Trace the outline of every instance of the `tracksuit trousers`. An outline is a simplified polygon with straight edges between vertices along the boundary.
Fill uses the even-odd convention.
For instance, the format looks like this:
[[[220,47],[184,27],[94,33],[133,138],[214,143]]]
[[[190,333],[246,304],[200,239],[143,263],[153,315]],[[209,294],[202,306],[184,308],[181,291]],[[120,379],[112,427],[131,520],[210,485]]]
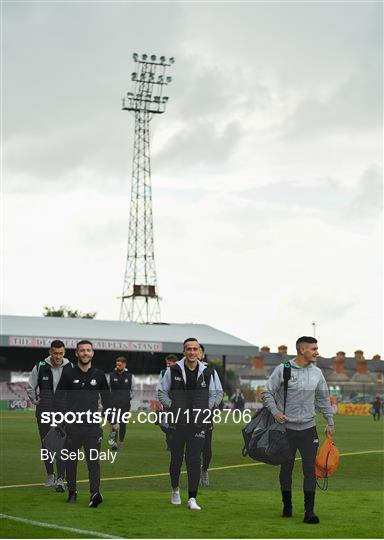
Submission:
[[[41,448],[45,448],[43,443],[43,439],[47,434],[50,431],[51,427],[49,423],[41,423],[40,419],[41,418],[37,417],[37,421],[39,433],[41,441]],[[65,462],[60,459],[56,459],[57,477],[64,479],[65,473]],[[51,460],[44,460],[44,464],[46,469],[47,475],[51,475],[54,474],[54,466]]]
[[[102,431],[100,427],[96,425],[71,425],[67,430],[67,434],[66,448],[69,452],[73,452],[77,453],[79,449],[84,448],[84,452],[87,463],[90,487],[90,493],[98,492],[100,487],[100,469],[99,456],[102,438]],[[66,471],[67,485],[69,491],[76,491],[77,466],[78,460],[77,458],[67,460]]]
[[[305,430],[293,430],[287,429],[287,435],[293,459],[281,465],[280,472],[280,483],[284,504],[286,504],[291,497],[292,483],[292,474],[295,462],[294,459],[298,449],[302,459],[302,468],[304,477],[303,484],[303,488],[305,499],[305,511],[313,511],[316,485],[315,468],[315,461],[319,444],[316,426]]]
[[[171,458],[169,472],[170,472],[171,484],[173,489],[178,488],[181,469],[185,453],[185,457],[188,479],[188,487],[189,497],[196,497],[200,478],[201,455],[204,445],[206,433],[204,429],[194,426],[186,425],[188,426],[178,426],[170,432],[170,442]]]

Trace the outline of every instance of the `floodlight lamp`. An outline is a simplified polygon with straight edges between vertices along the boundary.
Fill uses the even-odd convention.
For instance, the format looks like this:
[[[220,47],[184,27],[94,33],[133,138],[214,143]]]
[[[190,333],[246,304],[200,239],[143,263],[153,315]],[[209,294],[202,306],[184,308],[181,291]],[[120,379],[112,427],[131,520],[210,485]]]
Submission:
[[[137,73],[135,72],[134,71],[131,75],[131,77],[132,81],[136,81],[137,79]]]
[[[163,83],[164,79],[163,75],[159,75],[158,80],[159,83]]]
[[[142,54],[142,60],[145,60],[143,61],[147,60],[148,57],[147,54]]]
[[[169,83],[172,81],[172,77],[171,76],[167,76],[166,78],[166,82]]]
[[[164,63],[166,59],[165,56],[161,56],[160,58],[160,62],[163,63]]]
[[[132,57],[133,55],[133,59],[136,63],[138,60],[138,55],[137,53],[133,53]]]
[[[169,99],[169,97],[165,96],[163,98],[163,103],[166,103]]]
[[[150,59],[151,57],[151,61],[155,62],[156,60],[156,55],[151,55]]]
[[[156,102],[160,102],[160,96],[154,96],[154,101]]]
[[[174,57],[170,57],[169,60],[169,61],[172,65],[175,61],[175,58]]]

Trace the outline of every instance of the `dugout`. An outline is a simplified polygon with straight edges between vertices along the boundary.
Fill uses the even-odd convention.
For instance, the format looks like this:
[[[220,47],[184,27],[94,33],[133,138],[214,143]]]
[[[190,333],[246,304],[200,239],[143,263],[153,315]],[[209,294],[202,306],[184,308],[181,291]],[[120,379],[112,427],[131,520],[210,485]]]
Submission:
[[[47,356],[50,343],[55,339],[60,339],[66,344],[66,357],[70,360],[75,360],[74,350],[78,341],[82,339],[88,339],[93,342],[95,353],[93,365],[107,372],[114,368],[116,358],[121,355],[127,358],[129,370],[136,374],[158,374],[163,367],[166,355],[172,353],[182,357],[182,342],[189,337],[195,337],[204,345],[208,359],[220,360],[225,368],[226,363],[234,356],[248,359],[258,353],[258,347],[239,338],[204,324],[141,324],[132,322],[69,318],[41,317],[31,317],[3,315],[1,319],[0,332],[0,378],[6,380],[11,371],[29,372],[36,363]]]

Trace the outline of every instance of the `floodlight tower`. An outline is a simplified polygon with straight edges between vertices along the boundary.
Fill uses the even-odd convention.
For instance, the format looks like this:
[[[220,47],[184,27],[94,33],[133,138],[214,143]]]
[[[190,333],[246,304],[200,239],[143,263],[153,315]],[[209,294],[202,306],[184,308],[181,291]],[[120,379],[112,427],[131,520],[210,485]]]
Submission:
[[[172,81],[171,77],[166,74],[167,68],[174,63],[174,58],[157,57],[134,53],[132,58],[137,65],[137,70],[131,74],[132,88],[122,100],[122,109],[133,113],[135,118],[134,145],[128,243],[128,248],[120,312],[120,320],[125,320],[143,323],[153,323],[160,322],[160,299],[158,295],[154,251],[151,176],[149,123],[154,114],[164,114],[168,97],[163,95],[164,87]]]

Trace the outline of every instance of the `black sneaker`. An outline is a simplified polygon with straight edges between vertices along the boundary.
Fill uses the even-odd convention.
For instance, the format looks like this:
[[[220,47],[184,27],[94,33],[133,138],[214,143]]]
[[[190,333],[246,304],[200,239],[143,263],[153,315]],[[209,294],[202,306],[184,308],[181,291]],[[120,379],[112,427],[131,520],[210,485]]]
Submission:
[[[99,492],[95,492],[93,493],[92,493],[90,498],[89,507],[96,507],[103,502],[103,498],[101,494]]]
[[[319,519],[317,515],[312,511],[306,511],[305,514],[303,521],[304,523],[313,524],[318,524],[320,520]]]
[[[69,491],[67,500],[66,502],[71,504],[75,504],[77,501],[77,492],[75,491]]]
[[[292,507],[290,506],[284,506],[283,508],[282,517],[287,518],[293,517],[292,516]]]

